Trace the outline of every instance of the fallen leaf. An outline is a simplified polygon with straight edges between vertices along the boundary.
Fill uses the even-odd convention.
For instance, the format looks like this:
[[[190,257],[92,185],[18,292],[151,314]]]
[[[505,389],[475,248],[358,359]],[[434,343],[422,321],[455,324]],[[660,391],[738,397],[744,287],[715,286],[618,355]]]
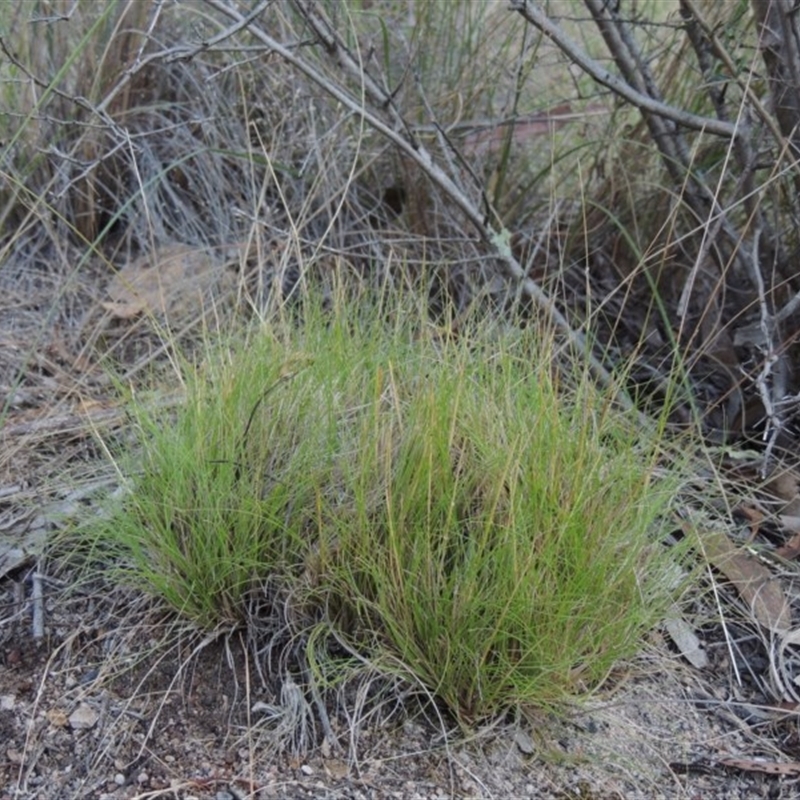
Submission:
[[[784,469],[771,476],[765,487],[768,490],[784,503],[780,512],[789,516],[800,516],[800,475],[792,469]]]
[[[783,545],[775,550],[775,554],[779,557],[788,560],[794,560],[800,553],[800,532],[793,534],[792,538]],[[791,530],[792,528],[785,524],[784,517],[781,517],[781,521],[783,525]],[[797,518],[790,518],[790,519],[798,521]]]
[[[323,761],[324,768],[329,777],[339,780],[347,777],[350,773],[350,768],[349,764],[338,759],[327,759]]]
[[[202,308],[203,301],[214,288],[220,288],[231,279],[224,266],[214,254],[206,249],[178,244],[171,244],[159,248],[155,252],[132,261],[118,272],[106,288],[110,301],[102,303],[103,308],[118,319],[131,319],[143,314],[157,315],[186,316]]]
[[[735,545],[724,533],[712,531],[706,531],[699,534],[700,542],[708,561],[728,579],[747,603],[759,623],[771,631],[781,633],[788,631],[791,623],[791,612],[780,584],[766,567],[748,553]]]
[[[664,624],[668,634],[686,660],[696,668],[701,669],[708,666],[708,658],[706,653],[703,649],[699,639],[684,618],[676,613],[666,619]]]
[[[759,532],[760,526],[766,518],[766,515],[758,509],[743,505],[744,506],[739,506],[737,510],[745,517],[746,517],[750,524],[751,538],[755,538]]]

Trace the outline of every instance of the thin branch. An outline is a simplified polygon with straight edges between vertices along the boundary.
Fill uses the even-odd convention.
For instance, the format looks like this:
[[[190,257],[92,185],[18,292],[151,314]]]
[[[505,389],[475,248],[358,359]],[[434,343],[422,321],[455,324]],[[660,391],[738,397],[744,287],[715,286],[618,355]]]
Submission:
[[[199,54],[213,48],[242,30],[255,20],[272,4],[273,0],[262,0],[249,14],[219,33],[200,42],[196,46],[189,47],[175,48],[176,52],[166,59],[167,63],[177,60],[190,60]]]
[[[635,42],[628,25],[602,0],[584,0],[627,86],[655,102],[663,103],[662,96],[646,60]],[[684,182],[689,162],[688,148],[677,125],[659,114],[640,109],[653,138],[662,154],[668,171],[676,182]]]
[[[767,443],[762,464],[762,477],[766,478],[769,471],[769,465],[773,451],[779,436],[786,426],[776,410],[787,393],[780,362],[781,357],[776,351],[774,338],[775,324],[767,303],[765,286],[758,259],[758,248],[761,232],[757,229],[753,244],[753,273],[751,277],[757,288],[760,314],[759,324],[763,338],[763,365],[755,381],[764,410],[766,421],[763,437]],[[773,373],[773,367],[777,364],[780,368]]]
[[[749,101],[763,123],[768,127],[778,143],[782,143],[784,138],[776,121],[752,88],[750,77],[751,73],[747,72],[748,78],[745,82],[741,77],[741,69],[737,67],[732,57],[717,35],[714,28],[706,19],[694,0],[681,0],[682,4],[702,29],[713,49],[715,54],[725,66],[731,79],[738,85]]]
[[[519,283],[522,292],[538,306],[576,349],[586,354],[591,370],[598,382],[615,393],[620,405],[629,410],[634,408],[631,399],[615,385],[613,377],[593,354],[583,335],[571,327],[568,321],[538,284],[529,278],[510,250],[510,233],[506,229],[495,230],[485,220],[484,215],[434,160],[429,152],[413,135],[405,120],[396,109],[391,97],[359,67],[330,26],[308,2],[293,0],[295,7],[309,26],[319,37],[331,60],[357,81],[363,94],[357,97],[325,76],[314,66],[296,54],[293,50],[277,41],[253,22],[246,26],[249,32],[345,107],[386,138],[411,160],[452,200],[478,232],[481,240],[492,247],[509,275]],[[209,5],[237,23],[246,19],[238,10],[222,0],[204,0]],[[380,112],[368,108],[364,99],[370,100],[379,107]],[[381,111],[390,118],[391,126],[378,115]],[[648,419],[642,414],[640,418],[645,425]]]
[[[752,268],[740,245],[744,236],[735,230],[719,200],[722,176],[713,192],[691,166],[689,154],[678,125],[728,137],[730,142],[725,158],[730,159],[732,148],[738,143],[744,141],[749,130],[742,106],[735,122],[698,116],[664,103],[654,80],[625,22],[599,0],[584,0],[622,74],[622,78],[615,76],[592,58],[531,0],[512,0],[512,5],[525,19],[551,38],[562,51],[593,78],[638,108],[646,123],[669,174],[675,182],[683,185],[683,195],[685,202],[699,220],[706,220],[699,252],[683,289],[678,307],[678,318],[685,319],[698,274],[712,246],[719,250],[718,265],[723,272],[728,262],[735,261],[747,272]]]
[[[127,138],[125,130],[118,125],[105,111],[105,104],[96,107],[84,98],[76,95],[71,95],[57,88],[52,81],[43,80],[34,74],[21,62],[10,48],[5,38],[0,35],[0,50],[8,59],[17,68],[37,86],[71,103],[98,117],[102,122],[104,127],[112,131],[119,141],[126,142]]]
[[[539,8],[538,4],[529,0],[511,0],[511,7],[529,22],[537,27],[555,43],[573,62],[579,66],[596,81],[605,86],[640,109],[671,120],[685,127],[730,138],[742,135],[744,131],[741,124],[733,124],[725,121],[693,114],[654,99],[638,91],[609,71],[601,64],[587,55],[581,47],[573,40]]]

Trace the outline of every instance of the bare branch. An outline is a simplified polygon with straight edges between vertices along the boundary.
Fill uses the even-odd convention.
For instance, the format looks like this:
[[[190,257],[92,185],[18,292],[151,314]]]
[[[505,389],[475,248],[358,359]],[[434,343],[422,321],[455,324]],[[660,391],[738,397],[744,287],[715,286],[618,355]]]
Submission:
[[[693,114],[652,98],[634,88],[610,72],[601,64],[592,58],[539,8],[538,4],[529,0],[511,0],[511,7],[529,22],[537,27],[546,35],[575,63],[594,79],[628,101],[641,110],[649,112],[671,120],[685,127],[730,138],[742,135],[743,131],[741,123],[734,124],[725,121]]]
[[[536,282],[529,278],[510,250],[510,233],[506,229],[496,230],[489,225],[481,211],[436,162],[427,150],[413,135],[405,120],[396,109],[390,95],[365,73],[357,59],[353,58],[330,25],[312,4],[302,0],[293,0],[295,6],[313,31],[318,35],[331,60],[358,83],[363,93],[357,96],[330,80],[314,66],[299,56],[290,48],[277,41],[253,22],[247,25],[249,32],[344,106],[395,145],[422,170],[458,207],[477,231],[482,241],[492,247],[508,274],[519,283],[521,291],[541,309],[572,345],[587,355],[593,375],[602,385],[614,391],[620,405],[627,409],[633,409],[633,403],[627,395],[617,387],[611,375],[597,358],[592,355],[584,336],[573,328],[551,299]],[[206,0],[207,4],[236,22],[241,23],[246,19],[238,10],[222,0]],[[370,109],[364,100],[370,100],[379,110]],[[381,118],[380,113],[387,114],[391,124]],[[648,419],[641,413],[643,425]]]
[[[178,60],[190,60],[197,55],[210,49],[214,49],[221,43],[247,27],[250,23],[258,18],[271,4],[274,0],[262,0],[248,15],[214,36],[205,39],[195,46],[189,47],[175,48],[175,52],[166,59],[167,62]]]
[[[775,323],[768,306],[764,282],[758,260],[758,247],[761,231],[757,231],[754,238],[753,251],[753,270],[752,279],[757,287],[760,316],[759,325],[763,340],[762,352],[764,357],[761,370],[755,381],[765,413],[766,423],[763,437],[767,444],[762,465],[762,477],[767,478],[772,453],[781,432],[785,429],[785,425],[777,410],[786,395],[785,374],[781,361],[786,359],[778,353],[775,346]],[[778,369],[773,371],[777,365]]]
[[[782,143],[783,139],[780,129],[772,116],[758,97],[749,80],[743,80],[733,58],[717,35],[712,25],[708,23],[698,6],[695,0],[681,0],[681,4],[691,15],[693,19],[702,29],[709,42],[713,47],[715,55],[723,62],[729,73],[731,79],[735,81],[742,90],[763,123],[768,126],[778,142]]]
[[[759,47],[768,73],[773,108],[782,132],[791,142],[793,155],[797,157],[800,152],[800,94],[798,90],[800,83],[800,48],[796,18],[796,10],[790,0],[751,0],[751,7],[758,24]]]

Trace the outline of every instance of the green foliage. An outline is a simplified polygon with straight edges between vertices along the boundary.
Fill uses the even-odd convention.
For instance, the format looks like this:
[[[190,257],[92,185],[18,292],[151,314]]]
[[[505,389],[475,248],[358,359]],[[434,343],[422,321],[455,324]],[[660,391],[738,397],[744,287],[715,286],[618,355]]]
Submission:
[[[121,576],[166,599],[172,606],[205,627],[241,622],[244,598],[256,583],[291,574],[303,559],[302,543],[308,540],[306,528],[315,507],[316,482],[326,469],[325,420],[318,417],[317,396],[319,374],[308,379],[306,358],[285,342],[263,332],[256,342],[242,343],[233,359],[220,351],[209,351],[207,361],[199,367],[186,367],[186,401],[177,414],[151,410],[148,402],[134,402],[139,447],[122,471],[137,474],[130,494],[97,534],[105,541],[115,543],[125,555]]]
[[[665,572],[673,556],[659,543],[659,529],[675,483],[654,478],[658,441],[640,441],[640,433],[586,377],[568,383],[558,377],[553,350],[530,333],[489,338],[485,330],[456,342],[423,335],[403,323],[391,328],[377,315],[347,306],[328,316],[307,308],[302,328],[285,322],[263,326],[233,350],[210,350],[203,366],[186,370],[186,403],[175,413],[152,411],[147,402],[136,402],[138,475],[111,515],[84,535],[118,565],[119,577],[166,599],[174,608],[206,627],[243,623],[250,593],[269,582],[286,588],[310,632],[320,618],[374,664],[400,663],[405,676],[425,685],[466,725],[520,704],[550,705],[599,684],[617,659],[631,654],[672,598]]]
[[[637,443],[637,432],[586,379],[566,394],[553,375],[551,353],[530,340],[512,347],[500,341],[488,359],[461,347],[432,362],[421,379],[414,364],[402,364],[375,377],[374,404],[362,423],[360,458],[344,492],[356,498],[357,516],[343,515],[330,544],[333,605],[342,600],[344,619],[356,615],[362,628],[374,633],[416,680],[420,680],[467,724],[521,704],[555,704],[579,690],[598,685],[616,660],[633,652],[668,600],[665,557],[658,542],[658,527],[675,484],[653,481],[656,450]]]

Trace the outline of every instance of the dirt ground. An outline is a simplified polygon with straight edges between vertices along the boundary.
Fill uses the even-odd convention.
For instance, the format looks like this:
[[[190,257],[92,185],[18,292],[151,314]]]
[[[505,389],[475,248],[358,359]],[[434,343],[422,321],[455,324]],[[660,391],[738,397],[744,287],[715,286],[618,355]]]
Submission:
[[[725,701],[729,693],[669,654],[665,642],[653,641],[646,656],[619,679],[616,691],[600,695],[581,711],[560,722],[544,716],[536,723],[507,724],[467,739],[446,735],[429,720],[396,714],[389,723],[363,727],[356,741],[350,740],[348,719],[335,716],[330,720],[338,741],[319,741],[307,754],[276,753],[272,728],[258,708],[276,700],[260,688],[255,669],[235,636],[206,642],[146,610],[126,610],[123,598],[72,595],[60,600],[60,587],[45,581],[46,637],[34,642],[26,602],[18,616],[9,614],[29,588],[24,573],[6,576],[2,586],[3,627],[0,642],[0,798],[128,800],[135,798],[319,798],[426,800],[437,798],[741,798],[798,796],[797,776],[755,771],[761,757],[766,771],[781,740],[796,736],[796,719],[780,722]]]
[[[498,725],[465,738],[410,707],[388,716],[365,715],[357,727],[342,706],[330,710],[333,741],[311,730],[305,753],[279,748],[274,710],[283,702],[261,679],[269,664],[256,664],[237,631],[206,639],[99,576],[79,586],[44,555],[47,541],[78,508],[87,508],[100,493],[115,491],[118,481],[104,459],[100,430],[124,428],[125,412],[115,406],[91,347],[115,339],[115,358],[135,369],[159,356],[151,337],[127,318],[101,322],[104,280],[87,272],[80,283],[60,288],[55,307],[45,272],[2,270],[0,293],[10,301],[0,312],[0,390],[8,411],[0,435],[0,800],[92,800],[300,798],[369,800],[455,798],[557,798],[563,800],[614,798],[786,798],[800,796],[800,738],[794,704],[783,707],[764,690],[770,666],[753,631],[709,625],[699,631],[708,665],[692,668],[665,634],[655,631],[640,660],[610,678],[605,689],[564,720],[541,717]]]

